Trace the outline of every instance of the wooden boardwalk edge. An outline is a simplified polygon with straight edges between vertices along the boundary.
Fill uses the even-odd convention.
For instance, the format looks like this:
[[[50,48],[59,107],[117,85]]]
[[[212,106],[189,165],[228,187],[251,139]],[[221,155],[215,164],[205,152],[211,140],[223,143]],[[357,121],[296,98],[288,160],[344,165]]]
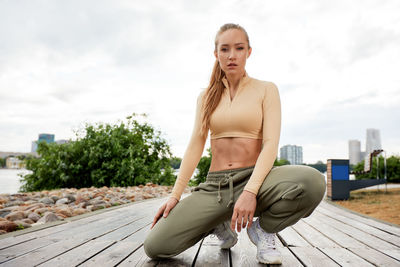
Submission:
[[[366,214],[360,213],[356,211],[349,209],[340,205],[329,199],[324,199],[323,201],[334,206],[335,207],[339,208],[345,211],[353,214],[359,216],[364,217],[364,218],[373,220],[379,223],[387,224],[387,225],[395,227],[400,229],[400,225],[385,221],[378,218],[373,217]]]
[[[160,197],[156,198],[153,198],[144,200],[136,201],[120,205],[89,212],[79,215],[71,217],[68,217],[62,220],[58,221],[50,222],[38,225],[35,225],[31,227],[20,230],[15,231],[0,235],[0,240],[6,238],[10,237],[14,237],[41,230],[52,227],[71,222],[85,218],[93,216],[104,213],[118,209],[127,207],[144,202],[152,201],[157,200],[162,200],[167,198],[165,197]]]

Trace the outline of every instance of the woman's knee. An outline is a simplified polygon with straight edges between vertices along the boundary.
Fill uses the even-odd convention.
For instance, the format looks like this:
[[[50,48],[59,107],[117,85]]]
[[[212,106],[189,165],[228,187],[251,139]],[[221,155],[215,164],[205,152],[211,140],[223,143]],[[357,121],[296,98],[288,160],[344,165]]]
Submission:
[[[151,259],[155,259],[168,258],[173,256],[175,255],[169,255],[169,251],[166,250],[167,247],[166,244],[163,240],[159,239],[158,240],[149,233],[149,234],[146,238],[143,244],[144,250],[147,256],[151,258]],[[171,246],[167,246],[170,248],[171,248]]]
[[[313,206],[317,206],[320,202],[325,194],[326,186],[325,178],[323,174],[316,169],[308,166],[298,166],[299,172],[301,175],[299,176],[300,182],[304,191],[304,195],[306,198],[307,205]]]

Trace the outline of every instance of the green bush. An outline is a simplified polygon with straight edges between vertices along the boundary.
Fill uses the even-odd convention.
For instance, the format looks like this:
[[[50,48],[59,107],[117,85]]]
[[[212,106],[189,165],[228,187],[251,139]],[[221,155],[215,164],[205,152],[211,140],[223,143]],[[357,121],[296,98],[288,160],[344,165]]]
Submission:
[[[386,161],[387,169],[387,181],[390,182],[400,182],[400,156],[393,156],[395,155],[388,157]],[[372,163],[372,171],[368,173],[360,174],[356,174],[356,179],[375,179],[377,176],[377,165],[376,158],[374,158]],[[384,159],[381,155],[379,158],[379,178],[384,178]],[[364,160],[354,166],[353,169],[354,172],[362,172],[364,169]]]
[[[94,125],[86,124],[83,130],[74,131],[78,140],[62,144],[39,142],[37,151],[40,158],[31,157],[26,159],[28,169],[34,172],[23,176],[21,180],[22,186],[21,191],[34,191],[59,188],[72,188],[112,186],[129,186],[143,184],[149,182],[166,185],[173,184],[176,178],[173,173],[170,163],[171,152],[168,144],[153,127],[146,123],[140,123],[133,118],[136,114],[129,116],[126,123],[119,121],[116,125],[98,123]]]

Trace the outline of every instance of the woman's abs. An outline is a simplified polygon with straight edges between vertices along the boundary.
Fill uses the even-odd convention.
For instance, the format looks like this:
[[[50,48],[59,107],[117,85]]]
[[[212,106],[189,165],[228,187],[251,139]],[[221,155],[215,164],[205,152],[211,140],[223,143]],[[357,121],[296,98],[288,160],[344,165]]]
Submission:
[[[246,167],[255,165],[259,154],[261,150],[262,143],[262,139],[257,139],[237,137],[222,137],[224,138],[211,139],[211,145],[212,159],[210,169],[209,171],[215,171],[231,169]]]

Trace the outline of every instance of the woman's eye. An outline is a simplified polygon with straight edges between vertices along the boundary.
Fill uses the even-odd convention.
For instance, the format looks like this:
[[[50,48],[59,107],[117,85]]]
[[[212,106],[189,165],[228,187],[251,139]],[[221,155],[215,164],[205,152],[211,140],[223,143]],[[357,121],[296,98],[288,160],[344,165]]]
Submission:
[[[225,52],[229,50],[226,48],[221,48],[221,51]]]
[[[243,50],[245,48],[243,47],[238,47],[237,49],[239,50]]]

